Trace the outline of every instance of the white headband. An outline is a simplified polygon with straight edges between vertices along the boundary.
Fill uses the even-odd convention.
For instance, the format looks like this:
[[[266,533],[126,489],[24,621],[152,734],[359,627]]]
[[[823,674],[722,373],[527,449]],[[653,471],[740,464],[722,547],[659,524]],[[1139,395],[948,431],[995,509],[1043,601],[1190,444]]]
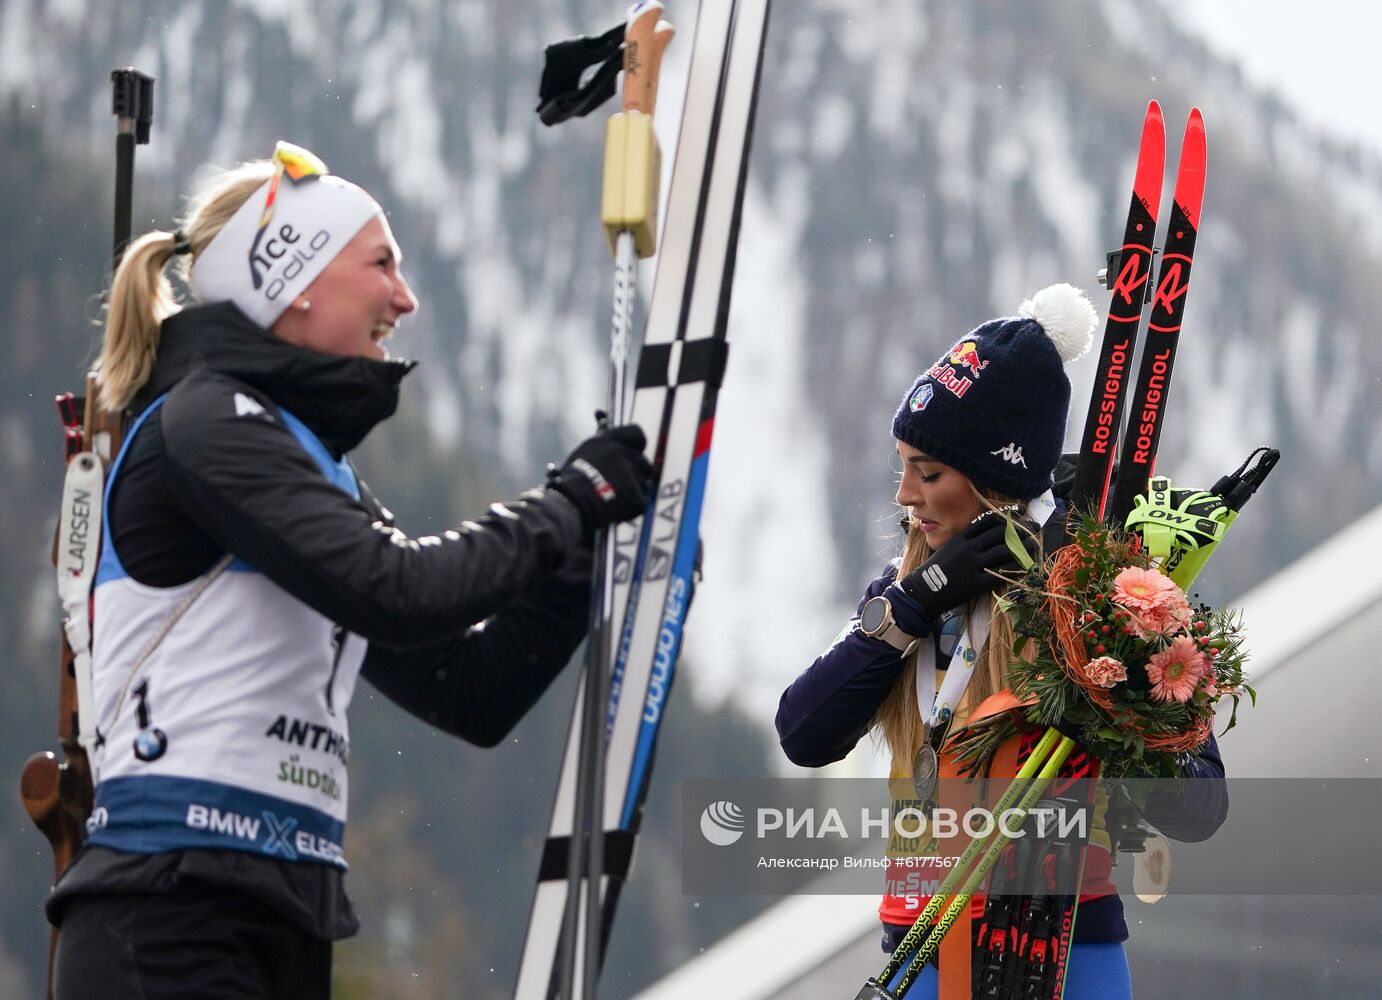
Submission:
[[[378,205],[362,188],[326,173],[326,165],[306,150],[280,141],[274,153],[275,175],[252,194],[199,255],[190,272],[191,288],[201,302],[231,301],[260,326],[268,328],[370,219],[382,212]]]

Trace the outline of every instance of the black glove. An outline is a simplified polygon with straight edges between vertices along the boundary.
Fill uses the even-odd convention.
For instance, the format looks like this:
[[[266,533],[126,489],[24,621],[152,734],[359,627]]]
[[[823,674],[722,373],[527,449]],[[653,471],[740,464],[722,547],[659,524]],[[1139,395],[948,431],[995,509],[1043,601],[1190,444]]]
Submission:
[[[941,615],[997,588],[1002,581],[992,573],[1015,571],[1021,567],[1005,542],[1006,518],[994,512],[986,512],[949,540],[918,568],[885,589],[899,627],[909,635],[920,636],[928,635]],[[1035,549],[1035,542],[1019,531],[1029,549]]]
[[[637,425],[629,424],[602,431],[582,443],[574,450],[560,469],[549,472],[549,486],[568,498],[580,513],[587,540],[599,529],[640,516],[646,510],[653,479],[653,467],[643,453],[646,443],[644,432]]]

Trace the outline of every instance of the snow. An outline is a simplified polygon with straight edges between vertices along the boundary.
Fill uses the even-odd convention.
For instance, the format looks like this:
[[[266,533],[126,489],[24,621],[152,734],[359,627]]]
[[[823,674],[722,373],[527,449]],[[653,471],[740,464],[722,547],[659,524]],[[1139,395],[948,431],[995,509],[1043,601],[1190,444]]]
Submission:
[[[839,95],[825,95],[817,103],[813,129],[813,155],[821,159],[833,159],[846,149],[855,130],[855,113],[852,104]]]
[[[1099,191],[1087,176],[1078,158],[1079,146],[1066,115],[1062,113],[1065,105],[1047,83],[1039,82],[1026,90],[1019,119],[1023,122],[1023,137],[1030,146],[1030,175],[1036,200],[1046,219],[1058,235],[1062,249],[1068,258],[1082,260],[1099,260],[1102,245]],[[1083,276],[1061,276],[1079,286],[1084,286]]]
[[[21,93],[27,94],[31,93],[36,74],[34,56],[42,51],[34,45],[30,7],[27,0],[11,0],[0,12],[0,94]]]
[[[217,121],[217,130],[208,148],[209,162],[228,165],[239,162],[243,155],[241,147],[254,109],[255,87],[248,73],[242,70],[230,74],[226,77],[222,92],[222,110]],[[225,40],[226,65],[240,67],[246,66],[251,44],[243,33],[236,33]]]
[[[974,89],[957,83],[950,86],[944,99],[936,109],[938,117],[935,134],[939,155],[936,178],[936,185],[943,198],[957,206],[967,206],[976,202],[976,188],[973,182],[975,167],[971,154],[973,147],[973,124],[976,114]],[[951,217],[962,218],[962,213],[954,213]],[[953,238],[947,233],[947,243]],[[967,256],[968,250],[964,249],[962,255]],[[967,232],[969,226],[962,226]]]
[[[704,583],[698,588],[687,631],[686,654],[696,671],[696,690],[712,702],[732,693],[756,718],[772,718],[782,688],[816,657],[849,614],[832,599],[837,580],[828,498],[831,456],[822,425],[823,409],[803,394],[807,291],[798,260],[799,235],[811,209],[810,177],[800,165],[774,179],[775,198],[768,204],[761,184],[751,184],[745,204],[743,230],[753,234],[753,252],[739,254],[730,329],[730,363],[719,399],[702,532],[705,544]]]

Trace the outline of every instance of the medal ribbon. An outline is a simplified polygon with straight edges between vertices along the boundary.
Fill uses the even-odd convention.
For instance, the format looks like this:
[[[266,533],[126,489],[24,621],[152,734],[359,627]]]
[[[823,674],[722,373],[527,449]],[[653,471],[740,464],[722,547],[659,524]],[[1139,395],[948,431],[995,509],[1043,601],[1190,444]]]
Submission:
[[[977,605],[972,613],[968,615],[939,692],[935,681],[936,659],[934,642],[919,643],[916,652],[916,684],[918,707],[925,724],[926,742],[930,742],[937,750],[947,731],[955,708],[962,697],[972,677],[979,650],[987,639],[991,623],[989,604],[984,602]],[[1039,527],[1044,526],[1056,509],[1054,496],[1050,489],[1028,503],[1027,514]]]

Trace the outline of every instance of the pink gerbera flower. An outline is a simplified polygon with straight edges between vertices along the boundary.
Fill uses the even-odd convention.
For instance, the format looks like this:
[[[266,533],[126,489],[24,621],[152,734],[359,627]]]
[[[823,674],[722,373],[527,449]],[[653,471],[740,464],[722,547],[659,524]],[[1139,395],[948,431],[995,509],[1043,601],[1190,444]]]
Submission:
[[[1209,661],[1190,638],[1182,636],[1175,639],[1168,648],[1150,657],[1146,669],[1148,677],[1152,684],[1150,695],[1156,700],[1186,702],[1192,697],[1200,679],[1210,668]]]
[[[1130,610],[1133,625],[1140,636],[1145,639],[1158,635],[1167,636],[1183,631],[1193,617],[1193,612],[1183,593],[1172,584],[1172,590],[1163,595],[1159,604],[1151,608]]]
[[[1155,570],[1130,567],[1121,571],[1113,581],[1113,601],[1132,612],[1145,612],[1164,607],[1178,596],[1184,601],[1183,594],[1169,578]]]
[[[1117,683],[1127,679],[1126,669],[1123,663],[1114,657],[1106,656],[1100,656],[1087,663],[1084,668],[1085,674],[1091,682],[1105,688],[1111,688]]]

